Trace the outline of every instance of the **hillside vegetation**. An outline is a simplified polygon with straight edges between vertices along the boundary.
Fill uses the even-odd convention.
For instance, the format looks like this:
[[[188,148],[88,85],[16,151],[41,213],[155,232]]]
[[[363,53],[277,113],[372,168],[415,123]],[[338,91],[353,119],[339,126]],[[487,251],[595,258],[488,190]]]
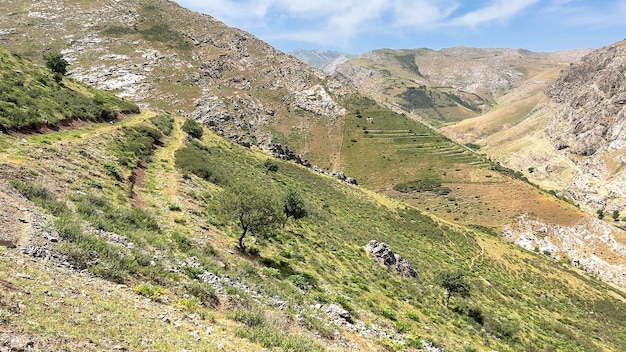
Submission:
[[[56,82],[51,71],[36,66],[20,57],[0,48],[0,129],[6,131],[31,129],[35,130],[46,127],[51,128],[71,122],[76,119],[95,121],[107,121],[114,120],[119,114],[138,113],[140,109],[135,104],[67,78],[60,82]]]
[[[393,112],[338,81],[279,52],[254,37],[165,0],[93,1],[10,1],[0,4],[0,23],[6,33],[5,44],[23,56],[39,60],[48,49],[61,51],[72,64],[68,76],[132,97],[150,109],[105,123],[98,120],[62,130],[0,135],[0,286],[0,343],[49,350],[255,350],[296,351],[345,350],[382,351],[432,349],[451,351],[598,351],[626,349],[624,292],[572,268],[567,252],[556,252],[533,243],[524,249],[502,240],[501,232],[512,223],[521,234],[549,242],[554,238],[541,229],[554,228],[556,234],[588,220],[567,198],[560,199],[525,182],[522,172],[507,169],[456,143],[406,115]],[[275,143],[286,145],[326,170],[345,171],[359,180],[359,188],[301,166],[274,158],[264,151]],[[588,255],[609,267],[624,260],[611,229],[585,236]],[[378,263],[363,247],[381,241],[415,268],[407,278]],[[417,78],[428,75],[424,66],[405,54],[395,60]],[[381,262],[398,266],[399,258],[388,252]],[[74,112],[82,103],[71,99],[65,108]],[[63,77],[61,86],[76,87],[73,81]],[[10,86],[19,95],[28,91],[19,86]],[[533,218],[532,228],[517,219]],[[35,101],[36,109],[47,103]]]
[[[77,129],[27,137],[25,143],[7,135],[2,136],[2,198],[20,205],[22,219],[2,217],[4,228],[18,230],[1,233],[25,252],[5,247],[0,264],[5,290],[0,298],[3,332],[0,337],[17,336],[45,349],[73,348],[92,350],[123,348],[133,350],[219,349],[242,350],[265,348],[301,351],[357,349],[362,350],[410,350],[432,345],[450,350],[618,350],[626,346],[626,338],[620,324],[625,306],[623,294],[539,253],[529,252],[501,241],[498,236],[480,227],[467,228],[428,216],[413,207],[340,182],[291,163],[274,160],[269,169],[266,154],[246,149],[205,130],[201,139],[187,140],[180,117],[145,114],[130,117],[115,125],[97,124]],[[309,215],[263,234],[256,231],[246,238],[248,250],[240,253],[235,248],[241,228],[220,210],[220,195],[240,183],[253,183],[281,198],[290,189],[299,193]],[[402,278],[371,259],[362,248],[372,239],[386,243],[415,266],[420,278]],[[459,269],[467,273],[472,294],[467,298],[453,296],[448,307],[437,279],[441,273]],[[26,255],[48,258],[46,262],[28,260]]]

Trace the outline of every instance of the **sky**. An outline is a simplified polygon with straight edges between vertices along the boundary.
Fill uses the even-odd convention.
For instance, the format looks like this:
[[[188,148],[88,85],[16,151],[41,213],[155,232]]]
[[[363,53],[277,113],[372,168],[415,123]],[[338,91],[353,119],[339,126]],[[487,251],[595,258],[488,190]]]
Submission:
[[[583,48],[597,48],[626,39],[626,0],[474,0],[470,1],[450,0],[176,0],[181,6],[210,15],[229,25],[249,32],[284,52],[289,52],[295,49],[325,49],[357,54],[380,48],[404,49],[411,48],[429,48],[437,50],[452,46],[515,48],[547,52]]]

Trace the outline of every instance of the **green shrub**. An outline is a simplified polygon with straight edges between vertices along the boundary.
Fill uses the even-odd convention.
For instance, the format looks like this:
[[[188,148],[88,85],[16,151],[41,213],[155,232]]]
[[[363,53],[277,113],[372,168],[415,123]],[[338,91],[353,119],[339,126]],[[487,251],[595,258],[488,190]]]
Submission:
[[[285,215],[287,219],[290,217],[296,220],[304,218],[308,215],[304,202],[299,192],[294,188],[289,188],[283,199],[283,210]]]
[[[201,139],[203,135],[203,129],[201,125],[199,123],[192,119],[186,119],[182,126],[182,130],[188,134],[190,138],[192,138]]]
[[[274,160],[270,159],[266,159],[263,165],[266,170],[266,172],[277,172],[278,170],[278,165]]]
[[[57,73],[63,76],[67,74],[67,69],[70,63],[65,59],[61,53],[54,53],[45,56],[46,65],[53,73]]]
[[[418,336],[417,335],[409,337],[405,340],[408,345],[416,349],[422,349],[423,347],[421,338]]]
[[[202,283],[193,281],[195,282],[186,285],[185,288],[188,294],[195,297],[201,301],[204,305],[211,308],[215,308],[219,306],[220,302],[219,298],[216,293],[214,288],[208,283]]]
[[[295,273],[289,277],[290,281],[297,287],[303,290],[308,290],[312,289],[316,287],[316,278],[310,273],[303,272],[301,273]]]
[[[402,334],[407,333],[411,331],[411,327],[409,323],[401,321],[399,321],[395,323],[395,328],[398,333]]]
[[[168,207],[169,210],[172,211],[180,212],[182,209],[179,205],[175,204],[170,204]]]
[[[184,266],[180,269],[186,275],[192,279],[197,279],[201,274],[205,272],[206,271],[202,268],[195,267],[189,266]]]
[[[256,308],[251,310],[247,309],[240,309],[236,310],[232,313],[231,318],[235,321],[242,323],[247,326],[250,327],[260,326],[266,322],[265,316],[263,312],[258,308]]]
[[[190,252],[193,248],[193,244],[189,238],[177,232],[173,232],[175,233],[172,233],[172,238],[177,247],[181,252],[186,253]]]
[[[390,320],[395,321],[397,320],[395,313],[393,309],[388,307],[383,307],[381,310],[381,315]]]
[[[170,136],[173,130],[174,126],[174,119],[171,115],[167,114],[162,114],[155,116],[150,119],[151,123],[156,127],[165,135]]]

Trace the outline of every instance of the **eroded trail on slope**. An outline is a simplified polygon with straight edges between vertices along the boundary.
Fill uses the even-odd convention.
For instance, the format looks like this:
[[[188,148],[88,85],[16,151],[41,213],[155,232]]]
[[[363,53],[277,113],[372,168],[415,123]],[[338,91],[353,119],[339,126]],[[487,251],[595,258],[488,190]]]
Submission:
[[[175,152],[183,146],[187,135],[181,129],[181,119],[175,119],[174,123],[174,127],[164,146],[157,149],[154,154],[152,163],[145,169],[145,178],[143,184],[136,184],[136,191],[143,196],[146,202],[155,207],[164,211],[180,206],[181,201],[180,196],[180,177],[175,165]],[[172,217],[164,217],[173,222]]]

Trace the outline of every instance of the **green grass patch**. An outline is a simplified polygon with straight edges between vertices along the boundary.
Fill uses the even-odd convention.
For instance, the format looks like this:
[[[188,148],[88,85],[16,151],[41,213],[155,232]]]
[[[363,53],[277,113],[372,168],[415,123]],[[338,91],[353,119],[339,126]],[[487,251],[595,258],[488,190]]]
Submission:
[[[66,78],[57,83],[50,72],[20,57],[11,54],[5,50],[0,50],[0,128],[5,131],[16,130],[38,129],[43,127],[56,128],[65,121],[72,119],[82,119],[92,121],[112,121],[121,113],[140,113],[137,105],[108,93],[98,91],[81,83]]]
[[[161,131],[165,136],[170,136],[173,130],[174,126],[174,119],[172,115],[168,114],[160,114],[155,116],[150,119],[151,123]]]

